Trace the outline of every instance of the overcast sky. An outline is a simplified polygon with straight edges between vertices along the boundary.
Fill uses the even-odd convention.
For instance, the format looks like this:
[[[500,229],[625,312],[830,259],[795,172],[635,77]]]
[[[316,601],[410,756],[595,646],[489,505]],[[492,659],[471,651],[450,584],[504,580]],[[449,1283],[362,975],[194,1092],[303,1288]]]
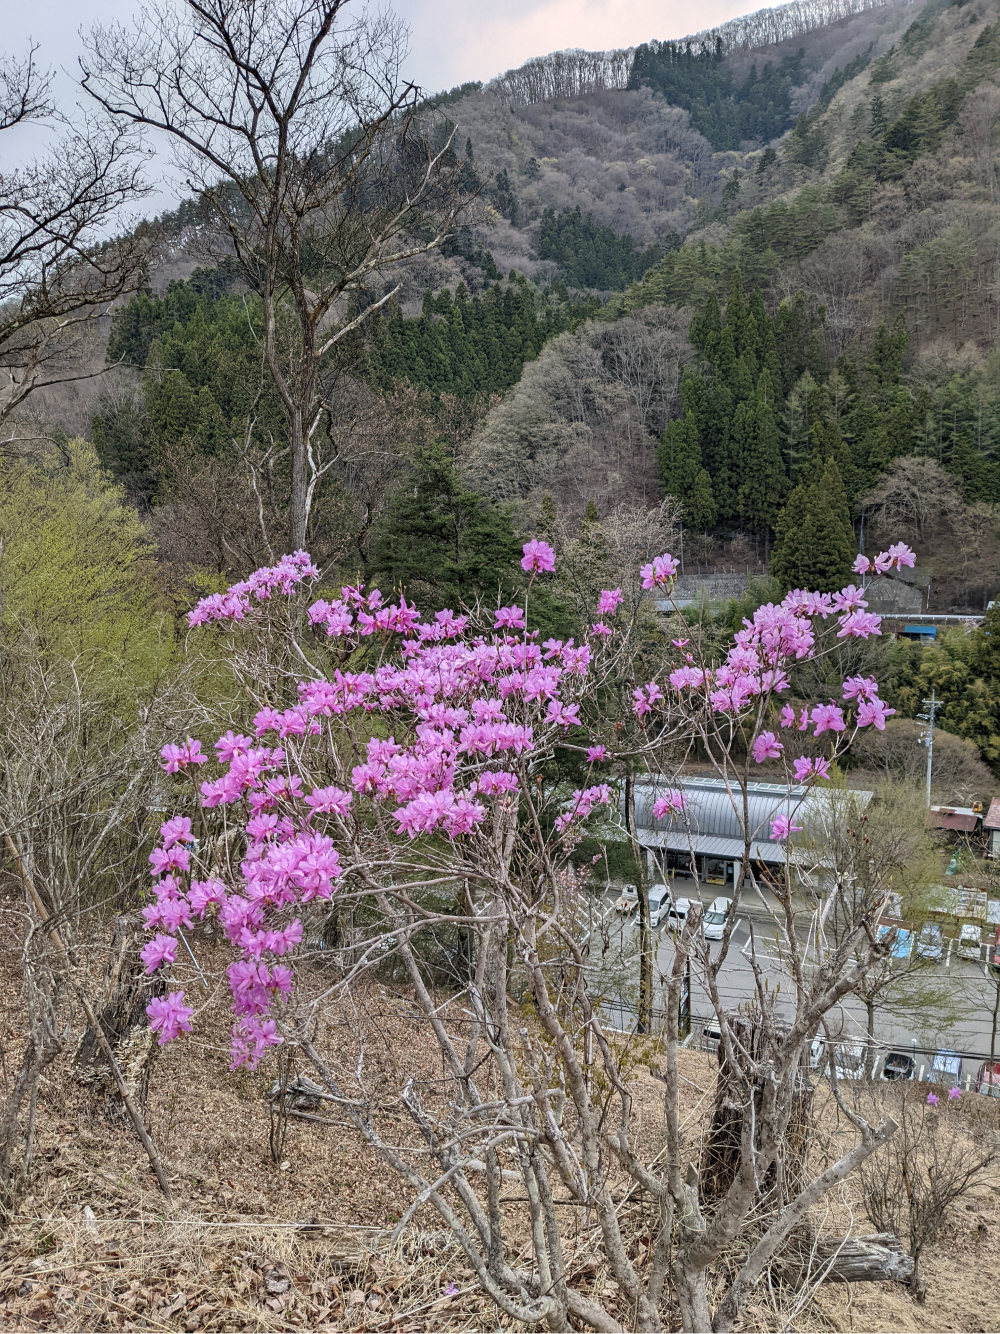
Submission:
[[[598,49],[632,46],[646,39],[680,37],[762,6],[746,0],[396,0],[392,7],[405,18],[411,29],[411,54],[405,72],[430,93],[444,90],[468,80],[485,80],[536,55],[571,47]],[[138,6],[133,0],[8,0],[3,5],[3,49],[12,54],[24,52],[30,38],[40,44],[39,61],[73,72],[80,49],[79,28],[117,19],[128,22]],[[8,133],[0,138],[0,170],[38,144],[37,136]],[[59,78],[59,98],[71,100],[77,95],[68,77]],[[159,196],[154,206],[167,206]]]

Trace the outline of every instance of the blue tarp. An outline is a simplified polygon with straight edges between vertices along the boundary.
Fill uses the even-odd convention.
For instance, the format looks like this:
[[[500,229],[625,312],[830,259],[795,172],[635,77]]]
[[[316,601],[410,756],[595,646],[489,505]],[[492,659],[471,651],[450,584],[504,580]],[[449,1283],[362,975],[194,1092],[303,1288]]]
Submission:
[[[937,630],[937,626],[913,625],[904,625],[903,630],[903,634],[908,635],[916,635],[936,638]]]

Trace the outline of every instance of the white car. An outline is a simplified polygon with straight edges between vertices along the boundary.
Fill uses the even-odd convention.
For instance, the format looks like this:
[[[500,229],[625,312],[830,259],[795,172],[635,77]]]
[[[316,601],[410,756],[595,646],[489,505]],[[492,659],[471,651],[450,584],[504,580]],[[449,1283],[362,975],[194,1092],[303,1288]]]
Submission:
[[[715,899],[706,911],[703,920],[703,929],[705,938],[709,940],[722,940],[732,903],[731,899],[720,896]]]
[[[637,886],[630,884],[625,884],[622,889],[622,893],[616,901],[614,906],[616,911],[620,913],[629,913],[635,909],[638,903],[638,895]]]
[[[690,901],[686,898],[680,898],[669,903],[666,914],[669,924],[677,928],[682,928],[686,920],[690,907]]]
[[[837,1044],[834,1049],[834,1057],[837,1080],[850,1080],[861,1079],[864,1073],[865,1055],[865,1046],[861,1044]]]
[[[958,948],[958,954],[960,958],[968,960],[978,960],[981,954],[982,934],[982,929],[972,924],[965,924],[961,926]]]
[[[649,918],[651,927],[658,927],[662,919],[668,912],[672,903],[672,898],[669,888],[661,883],[652,886],[649,891]]]

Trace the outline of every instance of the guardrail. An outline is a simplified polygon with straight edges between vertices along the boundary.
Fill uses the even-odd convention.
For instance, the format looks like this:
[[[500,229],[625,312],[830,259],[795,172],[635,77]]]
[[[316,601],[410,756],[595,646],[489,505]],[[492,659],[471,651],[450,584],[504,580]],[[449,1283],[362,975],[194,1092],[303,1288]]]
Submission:
[[[941,1085],[949,1089],[957,1086],[963,1091],[992,1092],[993,1096],[1000,1097],[1000,1074],[995,1074],[991,1088],[978,1082],[980,1070],[990,1060],[988,1052],[969,1052],[947,1047],[927,1048],[904,1043],[892,1044],[877,1039],[872,1070],[873,1079],[904,1079]],[[815,1038],[810,1055],[810,1068],[819,1071],[825,1070],[832,1051],[836,1054],[838,1078],[850,1080],[863,1077],[868,1040],[863,1035],[846,1039]],[[717,1055],[721,1035],[716,1017],[691,1015],[689,1034],[682,1044],[686,1049]],[[634,1007],[625,1000],[605,1003],[605,1026],[623,1033],[632,1033],[637,1017]],[[653,1033],[662,1032],[666,1021],[666,1011],[659,1007],[653,1007]],[[948,1057],[959,1062],[957,1074],[952,1068],[933,1068],[936,1057]],[[994,1069],[1000,1071],[1000,1040],[994,1058]]]

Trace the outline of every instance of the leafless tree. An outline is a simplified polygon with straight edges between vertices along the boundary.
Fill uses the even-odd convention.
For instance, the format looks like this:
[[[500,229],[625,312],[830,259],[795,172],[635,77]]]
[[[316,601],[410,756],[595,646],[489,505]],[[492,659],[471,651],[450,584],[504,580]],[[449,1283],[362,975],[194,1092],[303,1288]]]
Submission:
[[[499,501],[524,501],[534,505],[546,491],[571,520],[581,516],[591,499],[606,514],[626,499],[644,513],[657,497],[655,442],[675,401],[682,368],[692,353],[686,338],[687,316],[680,312],[651,307],[613,325],[590,321],[575,333],[552,339],[536,360],[526,364],[520,382],[481,425],[469,450],[469,470],[475,486]]]
[[[926,733],[926,726],[912,718],[894,718],[889,720],[884,731],[859,738],[854,757],[862,767],[878,776],[913,785],[920,783],[926,771],[927,752],[922,740]],[[973,741],[939,729],[935,735],[933,763],[933,793],[939,800],[968,804],[994,791],[997,783]]]
[[[919,1264],[926,1246],[933,1241],[946,1220],[949,1210],[997,1160],[1000,1152],[995,1102],[972,1093],[952,1099],[944,1085],[933,1089],[931,1102],[926,1085],[896,1084],[891,1092],[881,1091],[878,1101],[900,1126],[884,1153],[861,1166],[866,1213],[876,1228],[907,1237],[914,1265],[910,1282],[912,1290],[920,1296],[926,1291]],[[856,1100],[867,1112],[876,1100],[873,1091],[859,1086]]]
[[[933,459],[916,457],[895,459],[870,493],[860,501],[879,532],[893,532],[908,540],[925,541],[937,534],[943,524],[950,524],[962,506],[958,483]]]
[[[12,1197],[19,1176],[30,1166],[37,1085],[47,1065],[64,1049],[74,1026],[65,1006],[81,1012],[91,1032],[92,1065],[121,1100],[168,1194],[166,1179],[142,1121],[139,1103],[156,1050],[143,1013],[129,1031],[114,1033],[98,1020],[100,984],[91,967],[92,947],[104,912],[133,905],[149,871],[144,854],[149,819],[160,803],[162,776],[158,763],[158,741],[164,722],[184,719],[184,693],[165,680],[137,694],[132,717],[108,685],[107,662],[97,668],[44,653],[29,628],[5,634],[0,683],[0,836],[3,860],[18,891],[4,903],[4,929],[21,947],[23,998],[14,1004],[25,1034],[19,1073],[7,1083],[0,1109],[0,1186]]]
[[[333,417],[322,370],[334,346],[397,290],[372,294],[385,271],[441,245],[459,209],[458,164],[450,148],[449,128],[418,116],[418,92],[398,74],[406,33],[395,16],[366,12],[346,23],[343,0],[188,0],[181,6],[158,2],[143,7],[133,27],[95,29],[88,39],[82,84],[101,106],[121,118],[169,135],[178,169],[207,208],[214,230],[237,258],[246,281],[262,300],[265,362],[287,417],[291,473],[289,538],[292,549],[304,547],[314,495],[328,464],[322,453],[322,427]]]
[[[78,361],[89,331],[116,299],[135,290],[144,278],[145,243],[127,236],[109,240],[109,233],[120,224],[122,208],[145,194],[134,138],[119,124],[101,114],[82,117],[74,124],[56,110],[50,98],[49,76],[37,66],[34,46],[23,60],[8,58],[0,61],[0,131],[35,121],[62,131],[57,143],[48,153],[0,174],[0,427],[15,416],[33,390],[89,374]]]

